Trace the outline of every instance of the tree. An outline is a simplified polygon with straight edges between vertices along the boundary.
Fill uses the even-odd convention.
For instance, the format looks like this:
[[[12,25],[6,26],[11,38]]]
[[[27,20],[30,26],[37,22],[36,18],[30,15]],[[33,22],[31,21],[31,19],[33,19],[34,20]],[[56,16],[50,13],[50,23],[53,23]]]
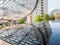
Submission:
[[[23,24],[24,22],[24,18],[20,18],[22,19],[19,19],[19,24]]]
[[[50,20],[55,20],[54,14],[53,16],[50,16]]]
[[[0,29],[2,29],[2,25],[0,25]]]
[[[34,22],[40,22],[41,20],[41,16],[39,15],[38,14],[35,18]]]
[[[4,24],[7,26],[11,26],[10,25],[8,22]]]
[[[54,15],[55,18],[60,19],[60,11],[55,14]]]
[[[50,19],[49,15],[48,14],[44,14],[43,19],[43,21],[49,21]]]

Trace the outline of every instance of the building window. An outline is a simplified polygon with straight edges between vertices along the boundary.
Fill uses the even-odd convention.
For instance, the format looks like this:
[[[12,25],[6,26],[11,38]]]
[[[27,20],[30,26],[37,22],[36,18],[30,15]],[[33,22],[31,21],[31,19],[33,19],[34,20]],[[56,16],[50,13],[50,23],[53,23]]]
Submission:
[[[43,18],[44,13],[41,13],[41,14]]]
[[[40,8],[43,9],[43,7]]]
[[[40,0],[42,1],[44,0]]]
[[[43,4],[40,5],[43,6]]]
[[[44,10],[41,10],[42,13]]]
[[[42,12],[41,14],[43,14]]]
[[[41,13],[41,17],[43,17],[44,13]]]
[[[44,3],[42,2],[41,2],[42,4]]]

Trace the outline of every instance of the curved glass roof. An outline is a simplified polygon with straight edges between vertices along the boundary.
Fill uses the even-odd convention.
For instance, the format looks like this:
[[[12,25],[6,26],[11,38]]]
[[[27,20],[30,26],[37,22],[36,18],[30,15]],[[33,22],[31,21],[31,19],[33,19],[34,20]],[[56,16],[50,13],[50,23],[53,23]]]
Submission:
[[[14,17],[18,18],[21,18],[27,15],[32,12],[36,4],[36,1],[38,0],[0,0],[0,15],[3,16],[1,15],[6,16],[12,18],[16,18]]]

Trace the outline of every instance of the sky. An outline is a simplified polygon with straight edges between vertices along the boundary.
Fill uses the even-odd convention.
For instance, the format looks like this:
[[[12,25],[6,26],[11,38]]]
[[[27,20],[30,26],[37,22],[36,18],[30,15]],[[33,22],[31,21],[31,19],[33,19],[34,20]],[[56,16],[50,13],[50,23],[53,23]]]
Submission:
[[[49,14],[53,9],[60,9],[60,0],[48,0],[48,10]]]

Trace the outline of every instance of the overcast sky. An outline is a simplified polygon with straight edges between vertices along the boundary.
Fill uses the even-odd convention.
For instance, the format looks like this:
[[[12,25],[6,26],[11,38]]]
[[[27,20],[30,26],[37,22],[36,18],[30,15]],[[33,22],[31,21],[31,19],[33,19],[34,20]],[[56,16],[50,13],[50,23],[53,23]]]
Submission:
[[[60,0],[48,0],[48,9],[49,13],[54,9],[58,9],[56,8],[60,9]]]

